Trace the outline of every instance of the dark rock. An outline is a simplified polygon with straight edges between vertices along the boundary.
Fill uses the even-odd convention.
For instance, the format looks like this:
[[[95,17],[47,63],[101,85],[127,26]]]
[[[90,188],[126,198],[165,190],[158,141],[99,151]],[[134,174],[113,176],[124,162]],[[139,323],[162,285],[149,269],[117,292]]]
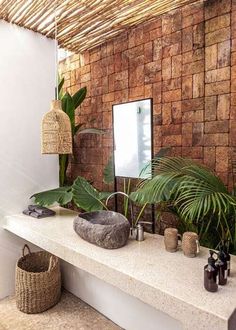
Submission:
[[[107,249],[114,249],[119,248],[125,245],[129,237],[130,229],[130,224],[128,220],[121,214],[116,212],[110,211],[96,211],[94,212],[88,212],[79,214],[79,216],[74,219],[74,229],[77,234],[82,238],[87,241],[91,243]]]

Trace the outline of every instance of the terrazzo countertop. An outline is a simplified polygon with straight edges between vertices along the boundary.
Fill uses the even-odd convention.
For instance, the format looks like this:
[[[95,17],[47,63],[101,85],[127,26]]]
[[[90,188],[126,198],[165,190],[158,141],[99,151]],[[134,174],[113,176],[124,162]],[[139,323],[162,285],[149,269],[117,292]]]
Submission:
[[[181,251],[174,253],[165,252],[163,237],[158,235],[145,234],[145,240],[141,242],[130,239],[125,247],[115,250],[106,250],[91,244],[81,239],[73,230],[73,220],[77,214],[69,210],[56,207],[56,216],[43,219],[35,219],[21,214],[4,217],[2,226],[10,232],[52,253],[83,270],[137,298],[161,311],[182,322],[184,330],[189,330],[193,328],[197,330],[207,330],[211,329],[220,330],[236,330],[236,257],[232,257],[232,272],[227,285],[219,288],[217,293],[208,293],[203,286],[203,269],[208,257],[208,249],[202,248],[197,258],[186,258]]]

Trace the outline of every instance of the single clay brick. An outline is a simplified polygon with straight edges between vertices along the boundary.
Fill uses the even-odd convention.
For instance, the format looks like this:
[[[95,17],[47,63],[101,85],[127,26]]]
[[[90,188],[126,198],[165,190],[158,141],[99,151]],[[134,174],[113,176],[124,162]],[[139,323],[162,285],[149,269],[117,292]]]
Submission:
[[[205,3],[205,19],[207,20],[214,17],[230,12],[231,8],[231,0],[210,0]]]
[[[182,30],[182,48],[183,52],[186,52],[192,50],[193,46],[193,30],[191,25],[190,27],[188,27]]]
[[[205,82],[208,83],[216,82],[225,80],[229,80],[230,78],[230,67],[226,67],[222,68],[213,70],[207,71],[205,77]]]
[[[200,73],[198,73],[193,75],[193,98],[197,98],[205,96],[204,95],[204,72]]]
[[[200,110],[204,109],[204,98],[195,98],[197,99],[183,100],[182,103],[182,111],[184,112],[191,111]]]
[[[181,89],[176,89],[178,90],[175,90],[163,92],[163,101],[166,102],[171,102],[181,100]]]
[[[216,150],[216,171],[219,172],[226,172],[228,171],[229,159],[229,148],[227,147],[218,147],[217,145]]]
[[[226,14],[224,15],[218,16],[209,20],[208,19],[205,23],[205,33],[207,33],[215,31],[229,26],[230,24],[230,14]]]
[[[172,57],[172,78],[180,77],[181,76],[182,64],[182,55],[177,55]]]
[[[227,120],[216,120],[218,121],[213,121],[205,122],[205,133],[225,133],[229,132],[229,121]]]
[[[229,138],[228,133],[216,133],[214,134],[205,134],[204,137],[204,145],[207,146],[228,146],[229,142]]]
[[[182,99],[191,99],[193,96],[193,76],[191,75],[187,76],[184,76],[182,79]]]
[[[212,169],[215,169],[216,157],[216,153],[214,145],[213,147],[204,147],[204,164]]]
[[[230,107],[230,94],[223,94],[218,96],[217,111],[217,118],[218,120],[222,120],[229,119]]]
[[[214,45],[206,47],[205,50],[205,67],[206,71],[210,70],[218,68],[217,67],[217,63],[218,59],[217,54],[217,44],[214,44]]]
[[[205,95],[208,96],[221,94],[225,94],[230,92],[230,81],[223,81],[219,82],[216,82],[208,84],[205,85]]]
[[[216,120],[217,114],[217,96],[211,96],[209,97],[205,97],[205,120],[207,121]]]
[[[209,46],[213,44],[219,43],[224,41],[230,39],[230,27],[228,27],[212,32],[211,32],[205,35],[205,40],[206,46]]]
[[[172,122],[172,112],[171,103],[165,103],[164,105],[163,103],[162,110],[162,119],[163,125],[170,125]]]
[[[220,67],[230,66],[230,40],[228,40],[218,44],[218,51],[217,66]]]

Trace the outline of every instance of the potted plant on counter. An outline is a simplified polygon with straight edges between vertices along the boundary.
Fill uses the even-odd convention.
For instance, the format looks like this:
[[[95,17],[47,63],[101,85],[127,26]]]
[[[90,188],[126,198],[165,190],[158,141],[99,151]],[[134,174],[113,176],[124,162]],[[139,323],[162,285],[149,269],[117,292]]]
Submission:
[[[143,180],[139,185],[138,189],[130,195],[132,200],[142,205],[146,203],[168,203],[178,215],[182,226],[194,228],[198,232],[202,244],[214,248],[218,246],[221,241],[228,240],[231,242],[231,252],[236,251],[236,199],[234,195],[228,191],[226,187],[219,177],[214,174],[210,169],[191,160],[179,157],[164,157],[153,163],[153,176],[151,179]]]

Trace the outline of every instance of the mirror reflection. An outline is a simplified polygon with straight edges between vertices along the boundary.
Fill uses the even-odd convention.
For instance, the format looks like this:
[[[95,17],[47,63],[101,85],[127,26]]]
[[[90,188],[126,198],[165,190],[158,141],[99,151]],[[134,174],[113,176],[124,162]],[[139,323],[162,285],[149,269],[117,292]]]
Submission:
[[[152,144],[151,140],[152,131],[151,127],[152,99],[147,99],[138,101],[115,105],[113,107],[113,120],[114,142],[114,158],[115,176],[129,177],[134,178],[142,177],[141,169],[152,159]]]

